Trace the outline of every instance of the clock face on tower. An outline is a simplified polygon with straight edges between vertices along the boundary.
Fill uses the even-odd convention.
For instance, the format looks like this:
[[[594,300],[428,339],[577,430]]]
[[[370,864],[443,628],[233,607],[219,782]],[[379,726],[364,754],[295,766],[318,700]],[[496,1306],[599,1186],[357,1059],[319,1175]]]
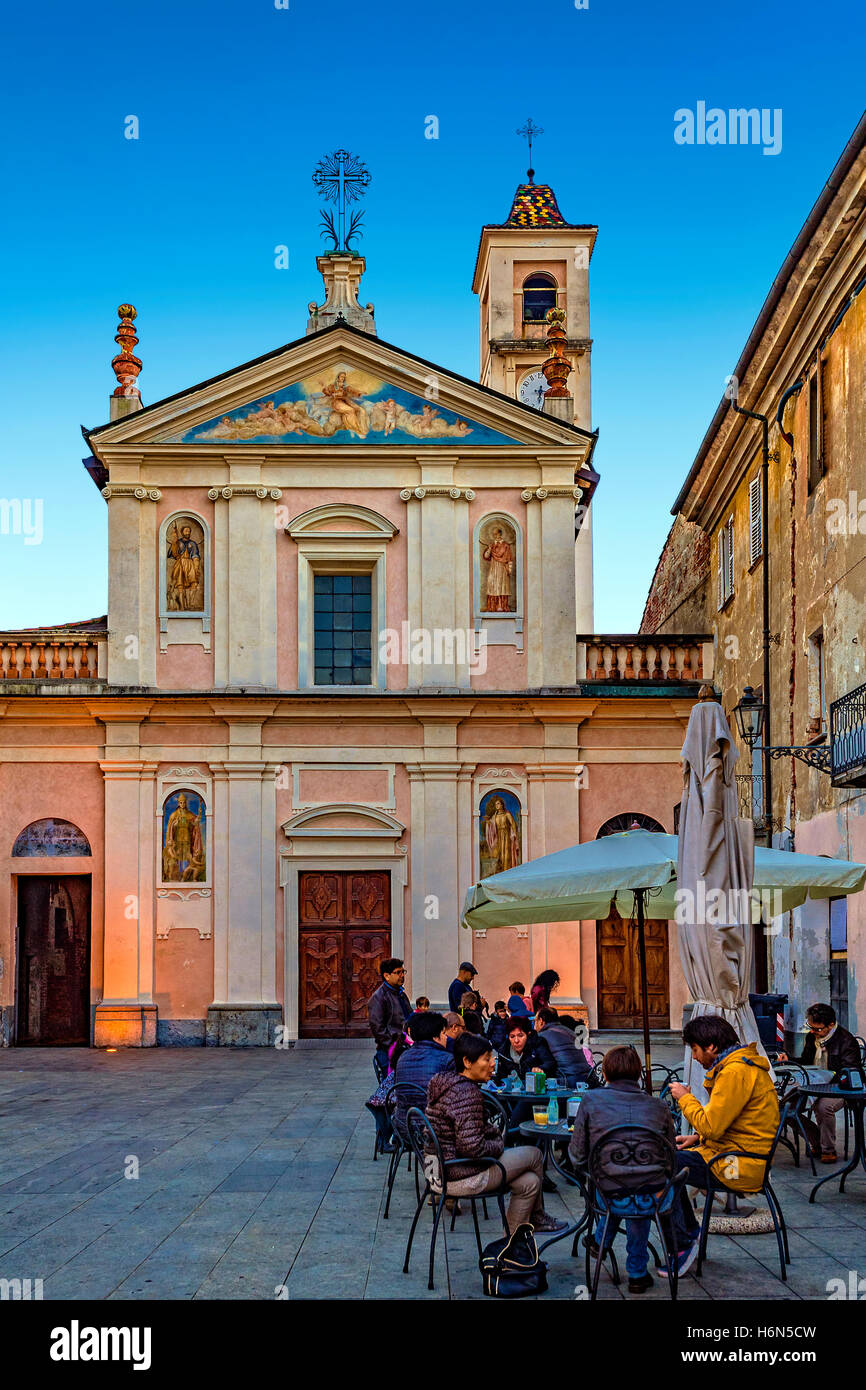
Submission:
[[[542,372],[537,371],[530,374],[523,379],[519,388],[519,398],[523,403],[539,410],[543,408],[544,398],[548,384]]]

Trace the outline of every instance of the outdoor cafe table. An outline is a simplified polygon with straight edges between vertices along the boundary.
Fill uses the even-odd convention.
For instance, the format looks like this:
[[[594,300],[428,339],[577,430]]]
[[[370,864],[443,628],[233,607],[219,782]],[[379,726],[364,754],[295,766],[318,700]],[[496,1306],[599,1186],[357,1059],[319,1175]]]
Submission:
[[[585,1190],[576,1172],[561,1165],[556,1156],[555,1144],[569,1141],[573,1132],[564,1120],[556,1125],[538,1125],[531,1121],[527,1121],[519,1125],[520,1134],[525,1138],[539,1141],[553,1166],[567,1182],[578,1187],[585,1197]],[[556,1242],[570,1236],[574,1238],[575,1246],[580,1232],[587,1227],[589,1220],[588,1209],[585,1209],[579,1220],[573,1223],[539,1247],[539,1251]]]
[[[866,1143],[864,1139],[864,1107],[866,1103],[866,1089],[850,1089],[831,1084],[816,1084],[798,1085],[784,1098],[797,1104],[807,1098],[819,1099],[824,1097],[842,1100],[851,1113],[853,1133],[853,1154],[849,1163],[843,1168],[818,1181],[811,1190],[809,1202],[813,1204],[818,1190],[826,1183],[839,1179],[839,1192],[843,1192],[847,1176],[860,1164],[866,1172]]]

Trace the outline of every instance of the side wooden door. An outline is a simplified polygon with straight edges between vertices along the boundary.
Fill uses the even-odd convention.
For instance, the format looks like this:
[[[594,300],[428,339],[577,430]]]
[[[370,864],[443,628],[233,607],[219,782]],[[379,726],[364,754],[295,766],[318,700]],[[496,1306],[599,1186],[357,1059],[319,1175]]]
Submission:
[[[367,1001],[380,983],[379,963],[391,954],[390,877],[387,872],[353,872],[301,873],[299,884],[299,974],[300,1002],[299,1035],[303,1037],[369,1037]]]
[[[635,1029],[642,1026],[640,984],[640,970],[637,925],[615,914],[609,918],[597,923],[597,961],[598,1027],[608,1029]],[[670,1027],[669,1001],[668,929],[666,920],[649,919],[645,923],[648,998],[650,1027],[656,1029]]]

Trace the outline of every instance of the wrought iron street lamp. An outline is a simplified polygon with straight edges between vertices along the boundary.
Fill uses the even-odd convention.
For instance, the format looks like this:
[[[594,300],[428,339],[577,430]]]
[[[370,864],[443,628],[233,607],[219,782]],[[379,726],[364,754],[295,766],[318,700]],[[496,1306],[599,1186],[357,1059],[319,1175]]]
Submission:
[[[760,742],[765,722],[766,707],[755,694],[751,686],[747,686],[734,710],[739,733],[751,751],[757,746],[764,756],[774,759],[786,757],[794,757],[823,772],[831,773],[831,748],[827,745],[785,746],[768,746]]]

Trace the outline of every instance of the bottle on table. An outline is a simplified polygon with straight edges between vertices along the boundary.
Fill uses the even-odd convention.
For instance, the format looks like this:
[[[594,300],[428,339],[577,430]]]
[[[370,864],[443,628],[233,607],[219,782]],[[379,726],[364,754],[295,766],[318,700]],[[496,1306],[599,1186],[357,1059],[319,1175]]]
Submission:
[[[551,1097],[548,1104],[548,1125],[554,1126],[558,1124],[559,1120],[559,1112],[557,1099]]]

